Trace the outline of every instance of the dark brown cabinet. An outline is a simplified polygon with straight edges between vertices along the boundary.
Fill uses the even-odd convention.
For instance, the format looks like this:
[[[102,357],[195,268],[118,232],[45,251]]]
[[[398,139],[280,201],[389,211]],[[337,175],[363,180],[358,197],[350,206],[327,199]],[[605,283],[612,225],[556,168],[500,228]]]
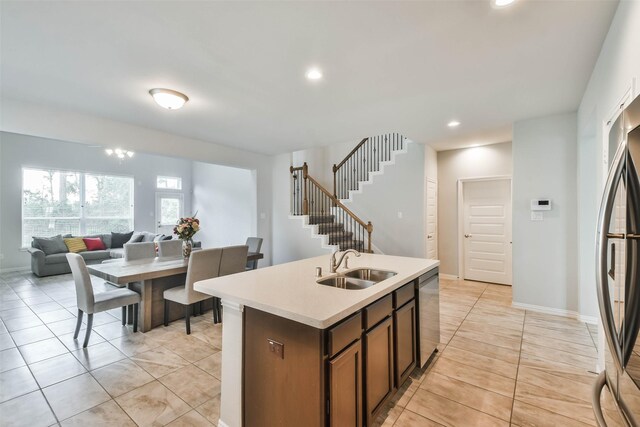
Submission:
[[[328,328],[322,330],[248,307],[244,309],[243,358],[244,375],[243,398],[243,425],[277,426],[354,427],[371,426],[394,393],[407,380],[417,363],[419,347],[418,340],[420,326],[416,317],[418,309],[415,294],[415,282],[412,281],[382,297]]]
[[[415,300],[412,300],[394,312],[394,326],[395,332],[394,336],[395,342],[395,373],[396,383],[398,387],[407,379],[416,366],[417,352],[416,340],[417,336],[416,331],[416,311]]]
[[[362,426],[362,352],[361,341],[358,340],[340,354],[329,361],[329,417],[331,426],[359,427]]]
[[[391,397],[395,389],[394,374],[394,358],[393,319],[389,316],[386,320],[365,333],[364,337],[365,357],[365,379],[364,384],[366,423],[370,427],[386,401]]]

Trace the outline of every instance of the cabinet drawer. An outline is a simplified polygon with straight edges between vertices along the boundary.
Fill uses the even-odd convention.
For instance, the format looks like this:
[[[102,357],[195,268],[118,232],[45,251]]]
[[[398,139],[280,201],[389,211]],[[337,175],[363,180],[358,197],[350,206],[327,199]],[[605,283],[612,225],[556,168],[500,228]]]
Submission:
[[[392,294],[389,294],[376,302],[368,306],[363,310],[364,312],[365,329],[370,329],[382,320],[391,314],[393,309],[392,298]]]
[[[394,297],[394,308],[397,309],[401,307],[410,300],[414,298],[415,292],[414,281],[398,289],[393,293]]]
[[[360,312],[359,312],[328,331],[328,345],[329,357],[332,357],[341,351],[356,340],[360,338],[362,331],[362,317]]]

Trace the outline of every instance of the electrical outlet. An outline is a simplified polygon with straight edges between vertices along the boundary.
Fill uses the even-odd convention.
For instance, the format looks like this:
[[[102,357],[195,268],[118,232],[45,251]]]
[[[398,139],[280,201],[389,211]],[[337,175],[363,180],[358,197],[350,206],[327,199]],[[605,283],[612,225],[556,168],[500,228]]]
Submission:
[[[278,342],[270,339],[268,339],[269,351],[273,353],[274,355],[280,357],[278,358],[284,359],[284,344]]]
[[[543,212],[539,211],[531,211],[531,221],[543,221],[544,219],[544,217]]]
[[[398,219],[402,219],[403,217],[403,213],[400,211],[397,212]]]

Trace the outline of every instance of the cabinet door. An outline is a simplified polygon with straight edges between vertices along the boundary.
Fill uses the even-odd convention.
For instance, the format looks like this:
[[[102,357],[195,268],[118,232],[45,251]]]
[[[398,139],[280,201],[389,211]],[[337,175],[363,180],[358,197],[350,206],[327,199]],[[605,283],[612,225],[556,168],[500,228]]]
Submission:
[[[399,388],[404,382],[416,366],[416,310],[415,301],[413,300],[394,312],[395,342],[396,355],[395,364],[396,386]]]
[[[333,359],[329,361],[330,403],[330,426],[341,427],[357,427],[362,426],[362,358],[361,343],[359,339],[339,355]]]
[[[382,408],[387,399],[390,398],[394,391],[393,336],[393,322],[392,317],[390,317],[365,334],[365,397],[367,424],[369,427]]]

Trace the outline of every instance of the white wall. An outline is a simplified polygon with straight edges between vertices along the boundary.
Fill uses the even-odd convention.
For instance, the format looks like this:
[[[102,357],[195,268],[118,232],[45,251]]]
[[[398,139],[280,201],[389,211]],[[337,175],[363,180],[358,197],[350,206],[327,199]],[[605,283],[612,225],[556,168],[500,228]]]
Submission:
[[[577,140],[576,113],[571,113],[515,122],[513,130],[513,303],[538,306],[577,313],[579,298],[577,271],[577,169],[576,148]],[[530,200],[537,198],[551,198],[552,210],[544,213],[544,221],[531,221]]]
[[[495,176],[511,176],[513,171],[512,158],[512,143],[503,143],[456,150],[443,151],[437,152],[438,206],[438,255],[441,261],[440,268],[441,273],[458,276],[458,231],[457,184],[459,179]]]
[[[264,238],[263,248],[264,258],[260,263],[261,266],[271,265],[271,220],[272,192],[271,185],[272,157],[229,147],[214,143],[181,136],[58,108],[50,108],[5,98],[1,99],[0,129],[4,131],[82,143],[89,145],[112,146],[116,143],[128,149],[141,153],[146,152],[171,157],[179,157],[209,163],[255,170],[257,186],[257,212],[258,218],[256,234]]]
[[[4,259],[0,260],[0,268],[9,269],[26,267],[30,264],[29,254],[20,249],[21,243],[22,167],[47,168],[130,176],[134,178],[134,229],[155,232],[155,210],[156,176],[161,175],[182,177],[182,182],[185,207],[191,206],[191,160],[138,153],[132,158],[122,161],[106,156],[102,147],[92,147],[87,145],[4,132],[0,132],[0,145],[2,154],[0,158],[0,202],[2,206],[2,217],[0,223],[0,253],[4,254]]]
[[[395,156],[395,164],[384,166],[384,174],[373,176],[372,184],[365,184],[361,186],[362,193],[352,192],[352,199],[343,203],[364,221],[370,221],[373,225],[372,241],[374,246],[384,254],[414,257],[425,257],[425,162],[424,145],[408,141],[407,146],[407,153],[400,153]]]
[[[640,1],[620,1],[619,5],[582,100],[578,112],[578,169],[579,191],[579,261],[580,295],[579,310],[583,316],[598,316],[595,279],[595,238],[596,222],[605,175],[602,153],[604,137],[603,129],[611,113],[616,107],[626,92],[631,91],[634,97],[640,94]]]
[[[425,177],[437,180],[438,178],[438,153],[434,149],[427,145],[424,146],[425,158]]]
[[[192,199],[192,213],[198,212],[202,227],[197,236],[202,243],[203,247],[217,247],[244,244],[247,237],[255,236],[256,230],[256,192],[255,173],[251,170],[215,165],[199,162],[193,162],[192,179],[193,192]]]

